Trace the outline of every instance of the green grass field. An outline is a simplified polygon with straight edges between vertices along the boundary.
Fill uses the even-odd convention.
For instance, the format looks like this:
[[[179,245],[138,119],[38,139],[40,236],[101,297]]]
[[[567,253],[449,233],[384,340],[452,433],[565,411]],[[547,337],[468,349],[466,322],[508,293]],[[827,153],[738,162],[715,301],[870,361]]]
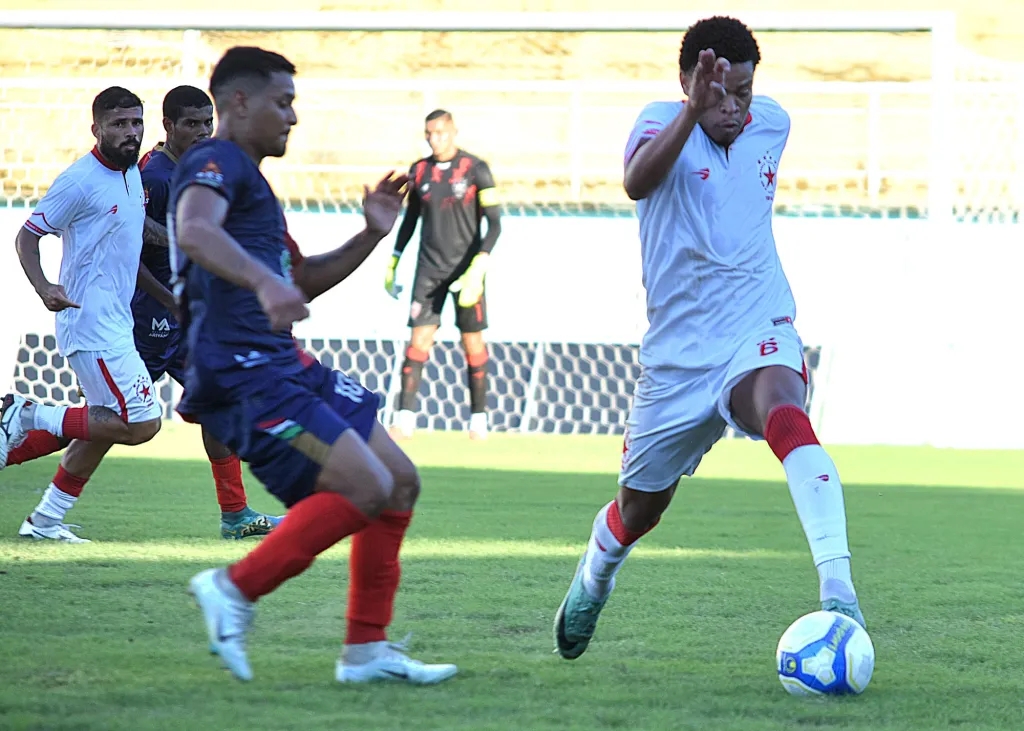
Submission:
[[[0,480],[0,729],[424,729],[482,731],[489,729],[695,729],[769,731],[777,729],[1024,729],[1024,592],[1021,527],[1024,514],[1024,452],[960,452],[927,449],[837,448],[832,451],[845,482],[855,576],[877,653],[876,674],[866,694],[849,700],[808,700],[787,696],[774,674],[774,649],[789,622],[816,607],[816,576],[778,464],[763,444],[721,443],[707,458],[700,477],[685,484],[666,518],[628,560],[588,653],[571,664],[552,655],[551,620],[570,579],[596,510],[612,496],[621,443],[617,438],[498,436],[481,445],[457,435],[422,435],[409,448],[423,472],[424,492],[407,542],[393,633],[397,640],[411,630],[413,656],[459,663],[457,679],[435,688],[338,686],[332,676],[343,628],[347,547],[333,548],[309,570],[261,603],[250,645],[255,681],[235,683],[206,652],[204,628],[184,588],[193,572],[243,556],[250,543],[220,541],[212,481],[194,428],[172,425],[146,447],[113,452],[70,517],[94,543],[80,546],[22,543],[15,532],[55,469],[55,458],[3,471]],[[250,479],[251,505],[270,512],[278,506]]]

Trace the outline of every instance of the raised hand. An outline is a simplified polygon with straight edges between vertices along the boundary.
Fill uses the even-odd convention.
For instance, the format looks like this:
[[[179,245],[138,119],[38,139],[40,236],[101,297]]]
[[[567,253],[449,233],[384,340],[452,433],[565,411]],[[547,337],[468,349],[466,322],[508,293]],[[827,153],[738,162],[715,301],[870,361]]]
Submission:
[[[385,235],[391,231],[402,208],[402,203],[407,192],[406,185],[409,179],[408,175],[404,174],[396,176],[392,170],[385,177],[380,180],[372,190],[364,185],[363,207],[367,230],[376,234]]]
[[[687,100],[687,105],[698,113],[703,113],[722,101],[726,97],[725,77],[731,68],[729,61],[724,58],[716,58],[714,50],[706,49],[699,54],[698,62],[689,85]]]

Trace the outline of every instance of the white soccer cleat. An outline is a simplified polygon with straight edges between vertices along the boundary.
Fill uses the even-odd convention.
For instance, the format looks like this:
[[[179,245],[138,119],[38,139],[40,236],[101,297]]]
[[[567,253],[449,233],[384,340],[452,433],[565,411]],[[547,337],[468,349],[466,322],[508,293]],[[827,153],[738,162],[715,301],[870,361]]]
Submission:
[[[363,645],[347,646],[336,666],[336,681],[344,683],[401,682],[415,685],[430,685],[437,684],[453,677],[457,672],[457,667],[453,664],[427,664],[410,658],[404,654],[405,644],[397,644],[384,641]],[[357,664],[349,661],[356,653],[351,651],[357,647],[360,654],[370,653],[368,661]]]
[[[24,441],[26,433],[23,427],[21,417],[23,409],[28,402],[24,397],[10,392],[0,402],[0,471],[7,466],[7,461],[10,450],[17,447]]]
[[[17,534],[22,537],[37,540],[53,540],[61,542],[80,544],[92,542],[88,539],[82,538],[71,531],[71,527],[78,528],[82,527],[77,525],[60,523],[49,527],[41,527],[32,523],[31,516],[24,520]]]
[[[394,441],[399,441],[411,439],[415,433],[417,413],[411,410],[400,410],[393,419],[389,434]]]
[[[189,583],[189,592],[203,613],[208,635],[210,652],[219,656],[223,665],[239,680],[250,681],[253,675],[246,653],[246,636],[254,617],[256,604],[233,596],[219,584],[227,578],[218,576],[221,570],[208,569],[194,576]]]

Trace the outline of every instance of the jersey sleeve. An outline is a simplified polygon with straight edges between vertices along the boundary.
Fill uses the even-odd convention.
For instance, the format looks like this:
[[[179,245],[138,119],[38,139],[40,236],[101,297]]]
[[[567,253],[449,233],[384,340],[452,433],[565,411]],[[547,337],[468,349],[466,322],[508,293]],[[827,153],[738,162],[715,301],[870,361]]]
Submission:
[[[647,105],[641,112],[636,121],[627,142],[624,155],[624,164],[628,164],[639,148],[644,142],[654,138],[676,117],[680,110],[680,104],[661,102],[656,102]]]
[[[193,185],[199,185],[213,189],[227,200],[229,205],[245,193],[248,183],[248,175],[237,151],[223,146],[205,145],[202,148],[190,151],[179,163],[174,178],[175,199],[179,200],[185,189]]]
[[[23,227],[40,236],[49,234],[60,236],[83,209],[87,201],[87,197],[83,189],[73,177],[65,172],[56,179],[36,206]]]
[[[148,166],[141,169],[141,174],[146,212],[147,216],[163,224],[165,222],[170,190],[170,181],[169,176],[153,171]]]
[[[483,208],[500,205],[493,175],[487,163],[481,160],[479,160],[474,168],[474,176],[477,189],[477,199],[480,207]]]

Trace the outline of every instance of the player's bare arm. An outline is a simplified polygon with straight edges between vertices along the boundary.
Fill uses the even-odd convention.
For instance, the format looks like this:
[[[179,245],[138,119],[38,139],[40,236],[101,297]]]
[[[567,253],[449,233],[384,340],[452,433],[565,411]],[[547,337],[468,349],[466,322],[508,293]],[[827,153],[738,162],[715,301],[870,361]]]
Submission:
[[[636,153],[626,164],[624,175],[624,189],[631,200],[645,199],[663,180],[677,160],[690,135],[704,113],[725,98],[726,75],[730,69],[730,63],[724,58],[716,59],[713,51],[706,50],[701,52],[697,66],[690,80],[684,80],[687,93],[687,101],[681,113],[653,139],[642,142]]]
[[[293,274],[296,284],[311,300],[335,286],[349,276],[359,267],[380,241],[384,239],[393,228],[402,207],[402,202],[406,194],[407,175],[395,176],[393,171],[382,178],[372,190],[364,185],[363,211],[366,223],[365,229],[334,251],[308,258]]]
[[[305,296],[298,288],[276,275],[268,268],[249,255],[222,227],[228,211],[228,202],[217,191],[194,185],[185,190],[178,202],[176,214],[182,225],[176,236],[177,244],[192,261],[220,278],[256,293],[273,329],[278,330],[288,329],[294,322],[304,319],[309,315]]]
[[[78,308],[81,306],[71,301],[62,285],[49,282],[41,267],[39,243],[41,237],[22,227],[16,238],[16,249],[22,267],[31,284],[49,311],[57,312],[70,308]]]
[[[163,248],[167,248],[169,244],[168,234],[166,226],[160,223],[147,215],[145,219],[143,231],[143,241],[144,245],[156,246]]]
[[[174,316],[177,321],[181,319],[173,293],[158,280],[152,273],[145,264],[140,262],[137,282],[140,288],[155,299]]]

